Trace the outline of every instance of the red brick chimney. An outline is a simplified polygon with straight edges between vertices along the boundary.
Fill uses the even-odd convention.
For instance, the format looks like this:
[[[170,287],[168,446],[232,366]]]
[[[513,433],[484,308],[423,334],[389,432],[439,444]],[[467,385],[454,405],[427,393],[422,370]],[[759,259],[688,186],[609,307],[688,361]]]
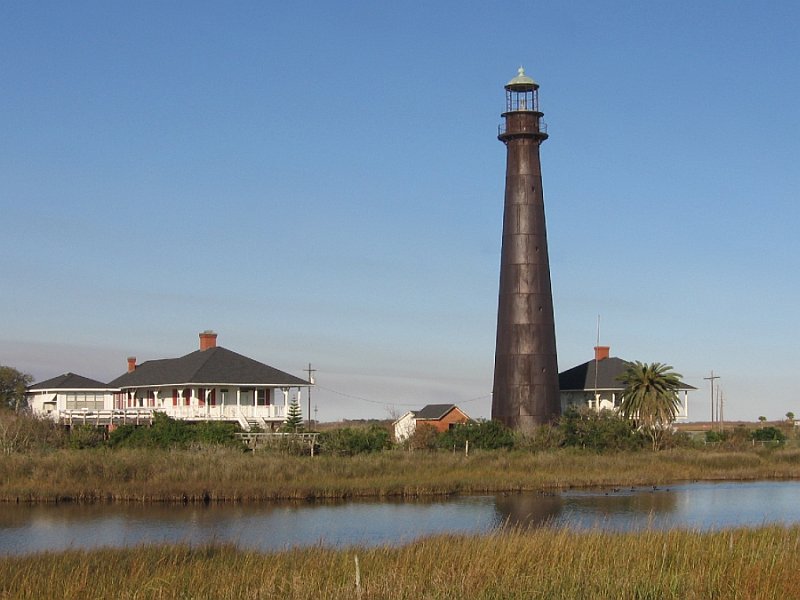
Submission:
[[[594,346],[595,356],[595,360],[603,360],[610,357],[610,346]]]
[[[127,368],[127,372],[131,372],[135,371],[136,367],[136,357],[131,356],[127,358],[128,367]]]
[[[200,350],[203,351],[214,348],[216,347],[216,343],[217,333],[210,330],[206,330],[199,334],[200,340]]]

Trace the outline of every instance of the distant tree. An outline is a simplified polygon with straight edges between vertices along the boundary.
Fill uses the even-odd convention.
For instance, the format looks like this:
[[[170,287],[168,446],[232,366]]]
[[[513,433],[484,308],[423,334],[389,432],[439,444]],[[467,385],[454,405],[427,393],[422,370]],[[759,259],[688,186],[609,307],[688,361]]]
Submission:
[[[18,410],[22,408],[26,405],[25,394],[27,387],[34,381],[33,377],[29,374],[24,373],[12,367],[0,365],[0,408]]]
[[[653,450],[657,450],[675,418],[680,404],[678,394],[681,375],[673,371],[671,366],[660,363],[647,364],[635,360],[618,379],[625,385],[620,411],[623,416],[630,419],[651,439]]]
[[[287,417],[282,427],[283,432],[296,433],[301,431],[303,422],[302,411],[297,398],[294,398],[290,404],[287,411]]]
[[[758,417],[758,420],[762,423],[766,422],[767,419],[765,415],[764,417],[763,415]]]
[[[787,419],[790,423],[794,423],[795,415],[793,412],[790,411],[786,413],[786,417]]]

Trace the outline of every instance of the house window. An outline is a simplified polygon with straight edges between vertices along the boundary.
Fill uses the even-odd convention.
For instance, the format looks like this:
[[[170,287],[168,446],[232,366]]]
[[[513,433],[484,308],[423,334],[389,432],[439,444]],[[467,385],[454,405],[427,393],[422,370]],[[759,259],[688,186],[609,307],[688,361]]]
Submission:
[[[91,392],[66,392],[66,409],[73,409],[102,410],[104,407],[104,394]]]
[[[184,406],[190,406],[191,400],[191,389],[187,388],[183,391]]]
[[[256,404],[260,406],[264,406],[268,404],[267,400],[267,396],[266,389],[257,389],[257,393]]]

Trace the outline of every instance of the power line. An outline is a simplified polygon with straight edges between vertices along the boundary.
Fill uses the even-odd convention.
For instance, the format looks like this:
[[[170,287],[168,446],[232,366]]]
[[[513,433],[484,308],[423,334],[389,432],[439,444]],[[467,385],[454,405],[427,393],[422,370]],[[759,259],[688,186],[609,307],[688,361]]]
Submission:
[[[382,401],[361,397],[361,396],[353,395],[316,384],[315,387],[318,389],[324,390],[340,396],[369,403],[382,405],[383,406],[406,406],[408,407],[419,406],[419,403],[402,403]],[[465,404],[485,399],[491,397],[491,392],[474,398],[457,402],[459,404]]]

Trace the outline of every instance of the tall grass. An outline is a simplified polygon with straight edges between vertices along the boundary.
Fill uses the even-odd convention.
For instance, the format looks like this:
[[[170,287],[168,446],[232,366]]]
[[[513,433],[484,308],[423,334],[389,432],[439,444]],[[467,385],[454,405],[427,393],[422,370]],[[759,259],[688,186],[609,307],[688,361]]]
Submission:
[[[704,533],[680,531],[619,534],[595,532],[574,534],[565,530],[504,531],[486,536],[442,536],[422,540],[403,547],[336,550],[313,548],[268,554],[238,550],[231,546],[190,548],[185,546],[63,552],[0,558],[0,598],[136,598],[140,599],[205,598],[236,599],[274,598],[455,599],[475,598],[498,599],[577,598],[706,599],[725,598],[780,599],[800,597],[800,579],[795,574],[800,555],[800,528],[767,527]],[[355,556],[359,562],[360,588],[356,588]]]
[[[123,449],[70,450],[6,455],[0,463],[0,501],[101,501],[105,500],[150,501],[260,501],[277,499],[409,496],[532,490],[555,490],[568,488],[658,484],[689,480],[800,479],[800,450],[772,449],[742,451],[713,451],[678,449],[658,453],[642,452],[598,454],[569,450],[536,453],[495,451],[473,452],[467,457],[461,453],[441,452],[436,453],[392,451],[349,457],[302,457],[263,453],[243,453],[215,445],[191,450]]]

